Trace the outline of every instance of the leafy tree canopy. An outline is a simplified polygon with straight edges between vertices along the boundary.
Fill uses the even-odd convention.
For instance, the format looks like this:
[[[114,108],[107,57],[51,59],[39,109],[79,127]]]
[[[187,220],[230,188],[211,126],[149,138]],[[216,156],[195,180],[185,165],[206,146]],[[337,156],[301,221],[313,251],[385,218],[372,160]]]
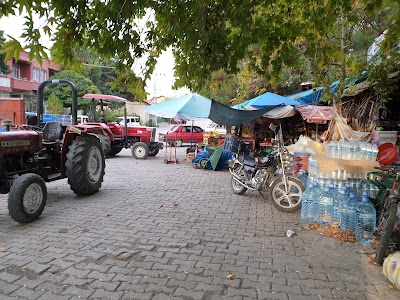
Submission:
[[[48,79],[62,79],[67,80],[72,82],[76,85],[78,96],[78,109],[82,109],[87,111],[90,106],[90,101],[82,99],[82,96],[87,93],[100,93],[99,88],[93,84],[91,80],[76,72],[71,70],[62,70]],[[64,107],[72,107],[72,91],[70,85],[56,84],[50,84],[44,92],[44,98],[47,100],[52,93],[62,101]]]
[[[5,62],[5,54],[0,54],[0,74],[8,74],[10,71],[8,67]],[[0,47],[2,46],[5,41],[4,36],[3,37],[4,32],[0,30]]]
[[[177,0],[150,0],[132,1],[118,0],[34,1],[10,0],[0,4],[0,16],[27,11],[24,36],[32,57],[44,56],[44,52],[39,43],[40,31],[54,38],[53,59],[64,65],[74,65],[77,61],[77,48],[94,46],[101,57],[107,61],[117,56],[116,70],[130,70],[139,58],[146,58],[145,79],[149,77],[154,69],[156,59],[167,47],[172,46],[176,60],[175,72],[179,86],[185,85],[194,90],[203,86],[214,72],[221,69],[229,73],[236,73],[242,58],[249,58],[251,69],[261,74],[268,83],[277,84],[281,78],[283,68],[301,68],[301,57],[309,57],[315,80],[321,82],[352,77],[365,70],[365,63],[352,56],[352,35],[363,28],[371,29],[376,37],[388,29],[385,40],[381,45],[381,51],[392,61],[383,68],[371,67],[371,72],[377,69],[383,77],[390,66],[397,66],[398,58],[392,50],[399,40],[400,0],[337,0],[333,1],[307,0],[292,1],[284,0],[263,1],[259,0],[228,1],[224,0],[185,1]],[[120,74],[116,86],[141,89],[144,83],[128,72]],[[4,45],[8,58],[21,50],[19,42],[12,40]],[[40,28],[35,28],[32,21],[33,12],[48,19]],[[147,18],[145,30],[142,23]],[[50,25],[56,26],[54,32]]]

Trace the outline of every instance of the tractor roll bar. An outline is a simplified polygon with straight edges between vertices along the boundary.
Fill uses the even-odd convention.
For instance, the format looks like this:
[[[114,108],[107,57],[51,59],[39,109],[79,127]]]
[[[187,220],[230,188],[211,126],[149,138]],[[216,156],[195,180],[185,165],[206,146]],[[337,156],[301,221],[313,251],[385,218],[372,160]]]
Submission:
[[[72,103],[71,114],[72,118],[71,122],[72,126],[77,124],[77,111],[78,107],[77,94],[77,89],[75,85],[71,82],[67,80],[61,79],[56,79],[54,80],[48,80],[44,81],[39,85],[38,89],[37,118],[37,125],[38,127],[42,127],[44,123],[43,120],[44,97],[43,90],[44,92],[44,87],[49,84],[59,84],[64,83],[69,84],[72,90]]]

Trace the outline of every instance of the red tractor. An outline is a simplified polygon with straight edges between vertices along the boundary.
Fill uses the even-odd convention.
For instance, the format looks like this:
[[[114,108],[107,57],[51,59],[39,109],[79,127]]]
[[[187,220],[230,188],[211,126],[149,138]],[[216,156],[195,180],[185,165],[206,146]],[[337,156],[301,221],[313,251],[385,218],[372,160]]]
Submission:
[[[105,155],[99,138],[105,134],[101,127],[83,124],[77,126],[77,91],[74,84],[65,80],[49,80],[41,83],[38,88],[37,119],[37,126],[27,125],[21,125],[19,130],[9,131],[9,122],[3,120],[3,124],[8,131],[0,132],[0,193],[9,193],[8,200],[9,213],[16,222],[29,223],[39,218],[43,211],[47,200],[47,192],[45,182],[68,178],[68,182],[72,191],[78,195],[90,195],[96,193],[101,186],[105,172]],[[64,82],[72,87],[72,124],[63,129],[61,122],[48,122],[43,125],[43,89],[48,84],[59,84]]]
[[[163,143],[159,142],[155,142],[156,132],[156,127],[133,126],[129,126],[127,120],[126,104],[127,100],[117,96],[97,94],[86,94],[82,97],[85,99],[91,99],[91,110],[89,116],[89,122],[85,124],[101,126],[104,131],[108,133],[108,136],[102,137],[102,141],[105,152],[108,155],[114,156],[120,152],[124,148],[131,148],[132,155],[137,159],[144,159],[150,156],[156,156],[161,149],[163,149]],[[124,122],[119,123],[107,121],[104,118],[104,107],[111,103],[119,103],[124,105]],[[100,108],[100,116],[97,120],[101,122],[96,122],[96,108],[99,104]]]

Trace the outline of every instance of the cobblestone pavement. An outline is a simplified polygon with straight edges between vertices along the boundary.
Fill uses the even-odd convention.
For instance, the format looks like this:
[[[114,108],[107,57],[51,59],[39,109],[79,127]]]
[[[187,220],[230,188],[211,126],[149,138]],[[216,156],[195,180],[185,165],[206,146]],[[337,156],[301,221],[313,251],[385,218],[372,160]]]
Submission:
[[[0,299],[240,299],[400,299],[400,291],[387,287],[391,283],[381,274],[381,268],[369,263],[365,250],[371,251],[370,246],[348,244],[322,235],[317,231],[302,231],[299,213],[290,214],[278,212],[268,200],[264,200],[257,192],[247,192],[242,196],[234,195],[230,189],[230,177],[227,171],[206,171],[193,169],[189,164],[164,164],[164,151],[153,158],[142,161],[132,158],[129,150],[123,150],[117,157],[106,160],[106,176],[101,190],[91,197],[76,197],[65,180],[48,183],[48,203],[41,218],[34,223],[22,225],[10,220],[7,209],[7,195],[0,195],[0,289]],[[288,238],[285,234],[288,229],[296,230],[298,235]],[[177,150],[182,159],[185,147]],[[231,281],[226,277],[229,273],[235,276]]]

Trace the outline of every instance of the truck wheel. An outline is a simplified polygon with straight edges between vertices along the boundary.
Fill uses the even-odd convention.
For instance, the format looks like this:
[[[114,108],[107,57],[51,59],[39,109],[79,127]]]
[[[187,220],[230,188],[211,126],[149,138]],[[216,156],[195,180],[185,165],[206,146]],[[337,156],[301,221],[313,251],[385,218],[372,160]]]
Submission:
[[[117,154],[121,152],[122,148],[123,147],[118,147],[112,146],[110,150],[107,154],[111,156],[115,156]]]
[[[150,149],[149,152],[148,156],[153,157],[157,155],[159,151],[159,149]]]
[[[91,195],[98,191],[103,180],[105,165],[105,161],[103,149],[99,140],[93,136],[87,135],[74,139],[68,148],[66,164],[66,173],[71,190],[78,195]]]
[[[137,159],[145,159],[148,157],[149,153],[149,149],[147,145],[144,143],[142,142],[138,142],[134,144],[133,145],[131,149],[132,156],[136,158]]]
[[[14,221],[22,223],[29,223],[39,218],[43,211],[47,200],[47,192],[45,183],[42,177],[36,174],[30,173],[28,174],[23,174],[16,179],[11,187],[8,199],[8,205],[9,213]]]

